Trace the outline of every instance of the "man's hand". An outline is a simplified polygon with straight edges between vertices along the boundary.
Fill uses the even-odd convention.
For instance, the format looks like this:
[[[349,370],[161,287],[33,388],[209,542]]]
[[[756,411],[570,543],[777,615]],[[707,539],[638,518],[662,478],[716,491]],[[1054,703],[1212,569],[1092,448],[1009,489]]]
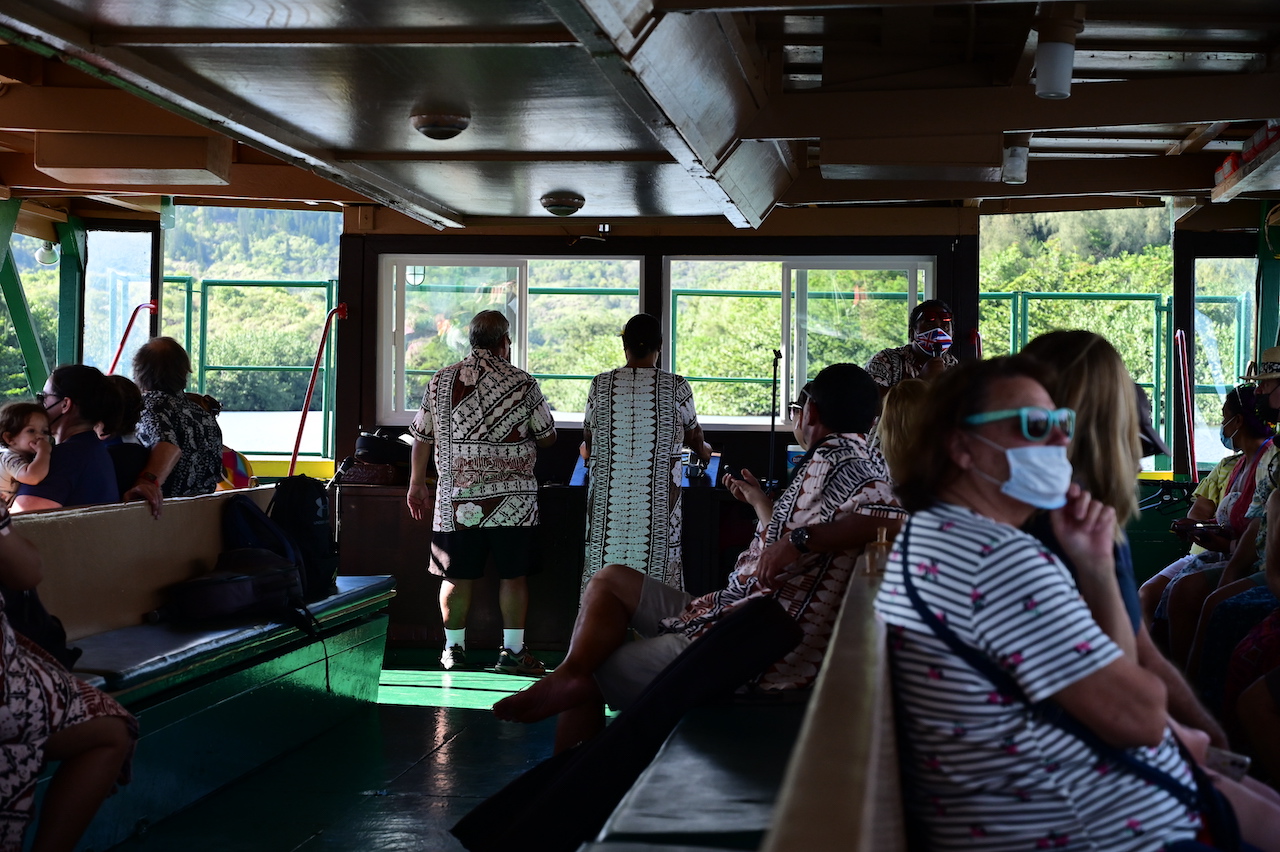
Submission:
[[[924,365],[921,372],[921,377],[927,380],[935,378],[945,372],[947,365],[941,356],[930,358]]]
[[[1090,493],[1073,483],[1068,492],[1066,505],[1049,513],[1054,534],[1069,558],[1081,572],[1091,572],[1097,575],[1113,575],[1115,570],[1113,549],[1115,530],[1115,510],[1093,499]]]
[[[776,581],[786,568],[794,564],[802,556],[799,552],[791,543],[789,537],[784,537],[765,547],[758,561],[755,574],[761,586],[768,589],[773,589]]]
[[[767,524],[772,514],[773,502],[765,492],[760,482],[750,471],[743,469],[741,478],[734,477],[731,473],[726,473],[722,480],[725,487],[736,499],[749,505],[755,510],[758,520]]]
[[[122,498],[124,502],[143,500],[147,502],[150,507],[153,517],[157,519],[160,517],[163,498],[161,487],[149,481],[140,479],[134,486],[124,493]]]
[[[411,483],[408,489],[406,498],[409,512],[412,518],[417,521],[423,520],[427,513],[432,495],[430,487],[424,483]]]

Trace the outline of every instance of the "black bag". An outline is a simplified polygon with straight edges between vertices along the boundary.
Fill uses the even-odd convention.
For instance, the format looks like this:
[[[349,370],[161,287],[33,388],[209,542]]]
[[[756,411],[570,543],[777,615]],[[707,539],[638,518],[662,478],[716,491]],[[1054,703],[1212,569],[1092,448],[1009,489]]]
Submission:
[[[408,467],[411,461],[411,446],[395,438],[383,434],[381,430],[373,434],[361,433],[356,441],[355,458],[362,462],[374,464],[393,464]]]
[[[335,579],[340,564],[331,521],[327,489],[323,482],[305,475],[297,475],[278,481],[267,514],[292,540],[299,555],[305,601],[317,601],[336,592]]]
[[[236,494],[227,499],[223,513],[223,543],[226,550],[253,548],[269,550],[301,569],[302,561],[299,546],[292,537],[246,494]]]
[[[66,668],[70,670],[82,653],[81,649],[68,647],[66,643],[66,632],[60,620],[48,612],[42,603],[35,589],[16,591],[0,585],[0,596],[3,600],[5,614],[14,631],[23,635],[47,652]]]
[[[171,586],[168,590],[168,612],[172,617],[183,620],[204,620],[254,615],[271,616],[287,622],[294,622],[297,609],[302,606],[302,588],[298,567],[273,551],[261,548],[237,548],[220,553],[215,571],[207,575]]]

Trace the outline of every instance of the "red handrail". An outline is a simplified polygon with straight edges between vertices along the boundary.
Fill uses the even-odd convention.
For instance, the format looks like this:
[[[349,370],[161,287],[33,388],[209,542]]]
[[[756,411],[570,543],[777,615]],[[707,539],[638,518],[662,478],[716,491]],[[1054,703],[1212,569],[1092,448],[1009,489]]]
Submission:
[[[347,303],[340,303],[331,310],[326,317],[318,349],[311,373],[303,405],[299,428],[288,470],[288,476],[294,475],[306,420],[316,381],[333,318],[337,316],[341,320],[347,318]]]
[[[1195,459],[1194,410],[1194,396],[1190,368],[1188,347],[1185,329],[1177,329],[1174,334],[1174,345],[1176,352],[1176,363],[1178,367],[1179,391],[1182,397],[1184,410],[1184,425],[1187,438],[1189,472],[1193,483],[1198,482],[1198,471]]]
[[[158,303],[153,299],[152,301],[137,305],[132,313],[123,336],[117,349],[107,374],[114,374],[120,358],[138,314],[143,309],[149,309],[150,313],[154,315],[158,310]]]
[[[977,359],[980,360],[983,358],[982,341],[979,330],[975,326],[970,333],[970,344]]]

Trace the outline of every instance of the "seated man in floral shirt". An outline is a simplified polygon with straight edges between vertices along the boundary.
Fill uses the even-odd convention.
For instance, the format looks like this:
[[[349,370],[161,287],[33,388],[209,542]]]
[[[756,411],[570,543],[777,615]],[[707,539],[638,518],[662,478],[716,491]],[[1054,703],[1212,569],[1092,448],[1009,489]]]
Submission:
[[[726,478],[726,485],[740,499],[754,506],[760,519],[755,538],[740,557],[726,587],[697,599],[622,565],[606,565],[587,585],[567,656],[553,673],[527,690],[498,702],[493,709],[499,719],[532,723],[559,713],[556,750],[567,748],[598,732],[603,726],[603,702],[618,710],[627,707],[670,662],[734,608],[755,597],[773,596],[805,631],[802,643],[758,678],[755,687],[768,691],[809,687],[818,673],[856,557],[882,526],[895,536],[904,514],[894,500],[882,455],[867,446],[865,435],[877,414],[879,395],[875,382],[860,366],[840,363],[822,370],[804,389],[792,407],[795,437],[807,451],[793,478],[776,503],[771,503],[748,472],[743,479]],[[629,627],[645,638],[626,642]]]

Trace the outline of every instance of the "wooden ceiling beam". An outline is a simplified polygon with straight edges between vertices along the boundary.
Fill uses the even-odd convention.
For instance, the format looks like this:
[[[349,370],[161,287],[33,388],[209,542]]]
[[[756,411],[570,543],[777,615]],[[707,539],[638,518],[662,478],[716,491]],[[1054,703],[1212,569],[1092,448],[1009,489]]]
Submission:
[[[579,44],[578,40],[563,26],[537,25],[478,30],[465,28],[370,28],[362,29],[289,27],[239,28],[186,28],[164,27],[98,28],[91,30],[92,43],[104,47],[233,47],[247,45],[261,46],[396,45],[431,45],[475,47],[512,45],[531,46],[570,46]]]
[[[1008,185],[997,182],[980,182],[823,180],[818,169],[806,169],[782,196],[780,203],[791,205],[899,201],[943,201],[947,200],[1108,195],[1194,195],[1207,193],[1213,188],[1214,172],[1221,159],[1212,155],[1197,154],[1178,157],[1121,158],[1102,160],[1033,160],[1029,166],[1027,183],[1020,185]]]
[[[63,196],[118,195],[134,196],[159,195],[195,196],[214,199],[266,199],[306,202],[366,203],[370,200],[351,190],[291,165],[232,164],[227,186],[179,187],[172,185],[79,185],[62,183],[35,169],[32,157],[18,154],[0,154],[0,181],[13,188],[15,194],[40,193]]]
[[[1199,124],[1217,122],[1265,120],[1274,117],[1280,74],[1270,73],[1089,83],[1074,86],[1069,100],[1046,100],[1035,97],[1033,86],[922,90],[784,94],[773,97],[743,129],[742,137],[755,139],[838,138],[872,138],[883,134],[887,116],[891,116],[895,135],[908,136],[937,134],[972,135],[996,132],[1031,132],[1151,124]]]
[[[10,86],[0,97],[0,128],[9,131],[44,131],[74,133],[112,133],[136,135],[187,136],[211,134],[203,127],[119,89],[107,88],[74,88],[35,86]]]
[[[234,143],[226,137],[207,135],[179,137],[139,136],[88,133],[80,134],[38,132],[35,141],[34,165],[36,169],[63,183],[133,185],[205,185],[224,186],[229,182]]]

